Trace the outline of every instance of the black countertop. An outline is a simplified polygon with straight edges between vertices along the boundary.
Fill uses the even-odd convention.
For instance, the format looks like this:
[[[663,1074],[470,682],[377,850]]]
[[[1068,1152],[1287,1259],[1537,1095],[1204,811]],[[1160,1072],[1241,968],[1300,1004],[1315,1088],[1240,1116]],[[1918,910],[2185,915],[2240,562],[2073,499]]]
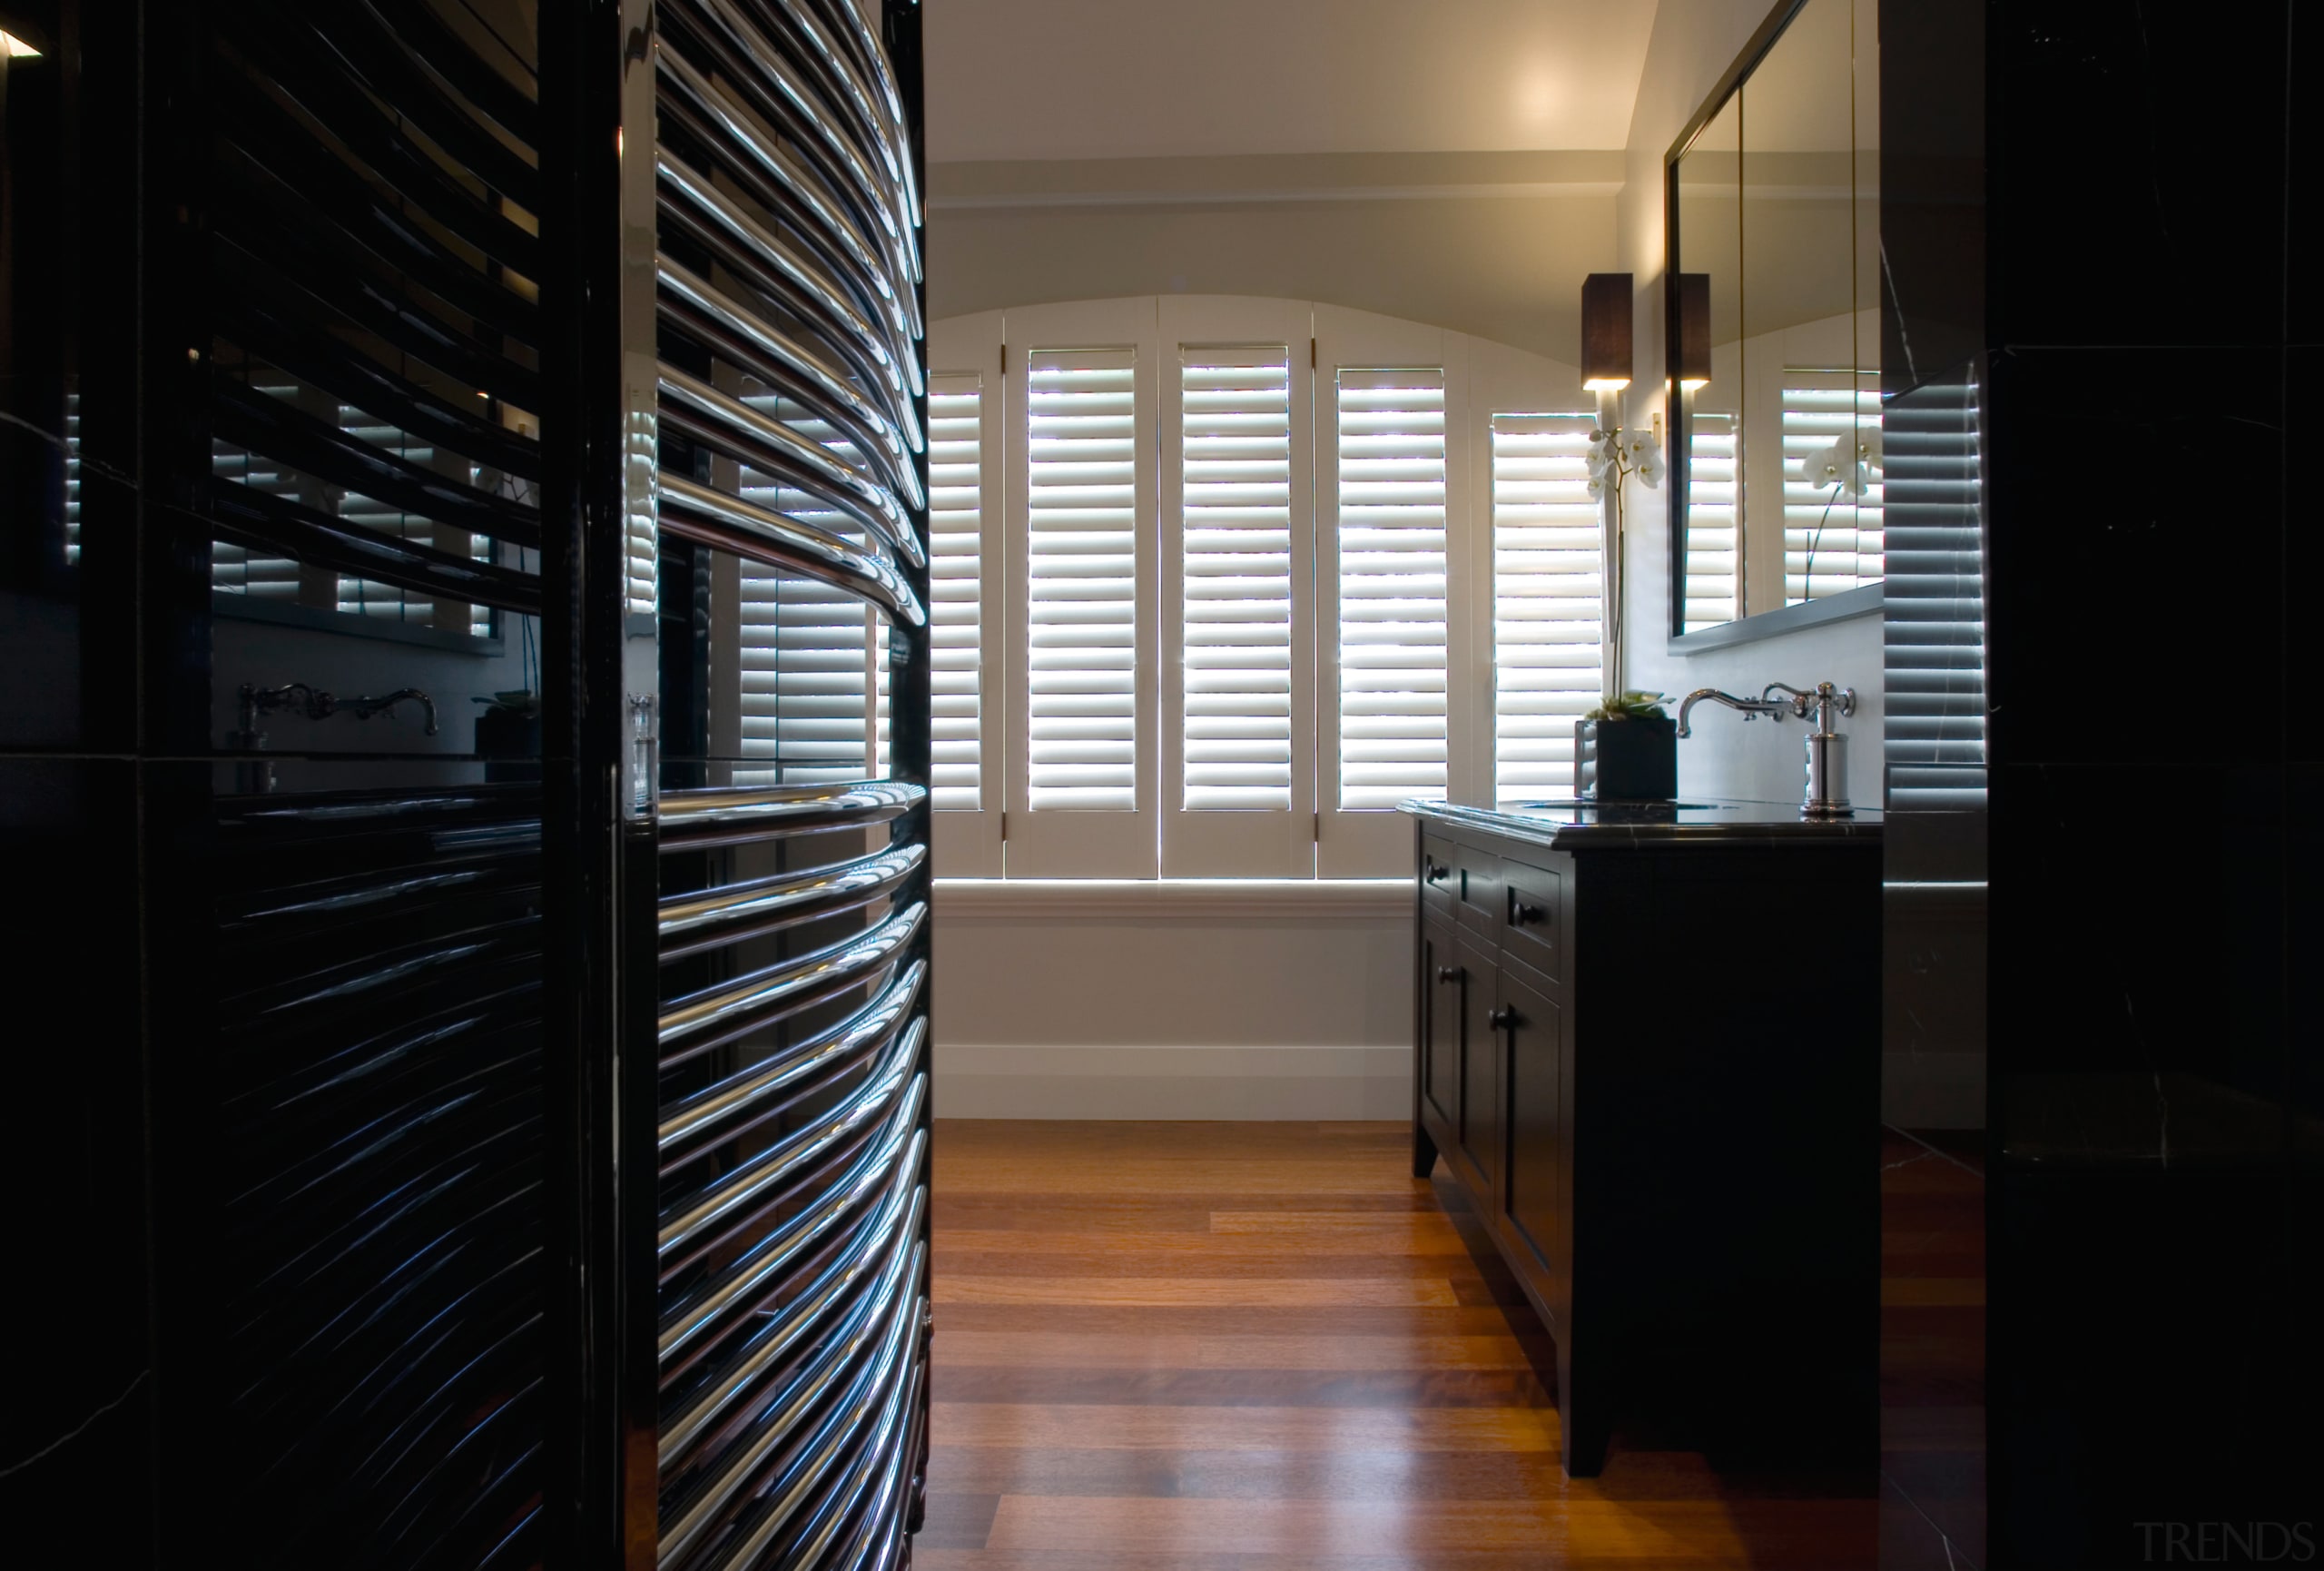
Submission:
[[[1883,813],[1864,808],[1845,818],[1804,819],[1797,804],[1719,799],[1667,804],[1551,802],[1486,808],[1440,802],[1407,801],[1398,810],[1429,822],[1496,835],[1561,851],[1597,850],[1697,844],[1733,847],[1740,845],[1880,844]]]

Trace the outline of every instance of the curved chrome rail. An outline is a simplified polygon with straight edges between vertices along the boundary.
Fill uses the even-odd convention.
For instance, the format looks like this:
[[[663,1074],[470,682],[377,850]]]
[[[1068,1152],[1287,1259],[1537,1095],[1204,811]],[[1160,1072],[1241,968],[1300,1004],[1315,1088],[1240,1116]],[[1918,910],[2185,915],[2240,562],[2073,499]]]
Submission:
[[[665,1064],[675,1062],[870,981],[916,936],[929,912],[925,902],[916,902],[876,926],[849,939],[672,1002],[660,1015],[659,1036]]]
[[[832,584],[886,608],[909,626],[921,627],[927,618],[918,596],[888,562],[804,521],[790,519],[667,473],[660,479],[660,526],[663,532]]]
[[[922,1483],[927,1392],[928,874],[929,501],[918,104],[919,15],[906,0],[630,0],[651,34],[654,113],[678,149],[658,148],[628,198],[646,201],[669,245],[625,287],[623,305],[670,348],[649,360],[664,454],[655,504],[660,533],[836,589],[883,613],[898,780],[662,791],[654,819],[661,851],[700,855],[663,867],[701,884],[657,902],[655,934],[667,987],[655,1023],[663,1098],[656,1119],[659,1559],[664,1571],[856,1571],[901,1564]],[[887,825],[886,846],[853,839],[823,856],[780,842]],[[672,736],[699,736],[698,713],[665,717]]]
[[[895,1037],[856,1093],[814,1122],[775,1143],[687,1201],[662,1222],[656,1243],[665,1277],[725,1235],[704,1237],[720,1224],[781,1193],[792,1180],[886,1112],[914,1072],[926,1025],[924,1015]]]
[[[787,1270],[841,1218],[892,1178],[898,1161],[915,1168],[926,1135],[911,1127],[924,1094],[925,1076],[914,1079],[877,1140],[804,1210],[707,1282],[665,1309],[657,1339],[665,1376],[691,1366],[710,1334],[740,1305],[755,1302],[754,1293],[779,1284]]]
[[[665,961],[726,945],[865,906],[893,894],[926,865],[927,846],[909,842],[856,860],[801,873],[778,874],[692,894],[663,897],[659,908],[660,953]]]
[[[773,837],[872,825],[890,821],[920,805],[928,798],[925,787],[891,780],[825,785],[700,789],[663,793],[660,798],[661,845],[665,851],[702,849]]]
[[[658,1131],[663,1172],[666,1175],[712,1150],[718,1142],[736,1138],[788,1102],[775,1102],[777,1093],[803,1082],[817,1082],[884,1043],[916,1002],[928,971],[926,961],[914,960],[876,999],[854,1014],[665,1108]]]

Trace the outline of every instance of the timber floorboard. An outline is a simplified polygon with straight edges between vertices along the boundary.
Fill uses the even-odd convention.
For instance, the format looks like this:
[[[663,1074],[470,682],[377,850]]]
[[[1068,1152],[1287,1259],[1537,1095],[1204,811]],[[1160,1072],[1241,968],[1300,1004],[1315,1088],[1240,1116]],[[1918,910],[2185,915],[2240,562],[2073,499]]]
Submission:
[[[912,1562],[921,1571],[1505,1571],[1519,1567],[1972,1568],[1982,1559],[1982,1180],[1961,1161],[1892,1131],[1884,1139],[1883,1460],[1857,1476],[1729,1471],[1653,1432],[1621,1431],[1600,1477],[1569,1481],[1560,1467],[1552,1344],[1447,1185],[1410,1179],[1404,1123],[1171,1123],[938,1121],[934,1161],[934,1408],[927,1517]]]

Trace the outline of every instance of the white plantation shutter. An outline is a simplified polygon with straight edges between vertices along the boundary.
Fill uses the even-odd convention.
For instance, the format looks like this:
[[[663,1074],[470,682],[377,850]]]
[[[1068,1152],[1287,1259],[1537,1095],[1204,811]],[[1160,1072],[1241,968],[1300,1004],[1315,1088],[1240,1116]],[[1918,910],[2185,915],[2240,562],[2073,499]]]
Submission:
[[[1881,422],[1880,399],[1876,389],[1855,390],[1853,374],[1833,376],[1787,371],[1782,395],[1786,606],[1822,598],[1884,579],[1881,473],[1873,470],[1871,490],[1861,503],[1833,499],[1835,488],[1812,486],[1801,476],[1800,464],[1807,456],[1859,430],[1877,431]]]
[[[1495,414],[1491,420],[1493,557],[1495,794],[1500,803],[1569,795],[1572,789],[1573,723],[1600,700],[1602,677],[1602,556],[1598,503],[1589,495],[1585,456],[1597,419],[1591,414]]]
[[[1038,351],[1029,356],[1028,554],[1029,675],[1028,787],[1029,810],[1131,812],[1138,806],[1137,663],[1138,596],[1135,383],[1136,351],[1128,348]]]
[[[1023,611],[1013,598],[1022,559],[1009,548],[1015,523],[1007,496],[1015,462],[1008,435],[1009,380],[1001,366],[1003,315],[994,311],[929,324],[929,440],[932,748],[932,859],[939,876],[999,877],[1004,873],[1003,811],[1009,805],[1010,719],[1023,655],[1012,651],[1010,635]]]
[[[1160,371],[1157,301],[1150,298],[1029,308],[1006,313],[1007,588],[1005,658],[1013,676],[1007,720],[1005,865],[1008,876],[1153,877],[1158,869],[1156,709],[1157,624],[1156,452]]]
[[[1174,362],[1162,411],[1158,465],[1162,677],[1160,871],[1166,877],[1311,876],[1315,868],[1313,577],[1314,507],[1309,308],[1304,303],[1181,295],[1160,302],[1162,337]]]
[[[864,603],[820,580],[784,575],[746,561],[741,567],[738,638],[741,676],[741,752],[746,761],[733,772],[735,785],[825,783],[860,779],[872,772],[877,694],[872,667],[879,619]],[[862,527],[817,498],[745,469],[740,488],[743,498],[768,510],[805,520],[863,545]],[[748,393],[744,404],[845,455],[852,445],[795,402],[767,393]]]
[[[1287,345],[1254,350],[1187,348],[1181,352],[1183,733],[1182,805],[1187,811],[1292,809],[1292,572],[1290,367]]]
[[[1446,435],[1444,373],[1441,369],[1343,370],[1336,376],[1338,727],[1338,810],[1388,810],[1407,798],[1444,799],[1448,784],[1446,568]]]
[[[985,806],[980,737],[983,698],[981,660],[982,531],[983,378],[972,373],[931,374],[929,384],[930,522],[933,742],[933,807],[940,812],[975,812]]]
[[[1887,777],[1886,805],[1891,811],[1968,811],[1986,806],[1985,704],[1978,386],[1966,380],[1918,387],[1890,400],[1885,412],[1886,538],[1884,755]]]
[[[1689,412],[1684,631],[1690,634],[1735,620],[1741,615],[1736,514],[1741,425],[1731,412]]]

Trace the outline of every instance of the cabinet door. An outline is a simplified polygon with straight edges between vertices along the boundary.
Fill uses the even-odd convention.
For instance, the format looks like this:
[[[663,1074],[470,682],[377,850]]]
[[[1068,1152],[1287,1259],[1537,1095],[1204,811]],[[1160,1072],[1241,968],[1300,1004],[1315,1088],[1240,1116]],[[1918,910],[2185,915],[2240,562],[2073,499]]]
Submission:
[[[1565,1209],[1566,1141],[1561,1090],[1564,1050],[1563,1013],[1546,987],[1536,985],[1514,965],[1504,965],[1499,973],[1493,1017],[1505,1048],[1507,1127],[1505,1200],[1507,1221],[1523,1248],[1534,1256],[1546,1283],[1562,1284],[1570,1237]],[[1562,1292],[1545,1290],[1544,1295],[1562,1312]]]
[[[1422,1092],[1430,1112],[1451,1131],[1459,1129],[1462,1017],[1468,986],[1452,923],[1431,915],[1422,924],[1420,995],[1423,1001],[1423,1017],[1419,1049],[1422,1055],[1418,1072]]]
[[[1455,945],[1467,983],[1467,1006],[1462,1013],[1460,1142],[1483,1181],[1480,1195],[1490,1198],[1491,1213],[1500,1211],[1504,1125],[1500,1068],[1502,1033],[1492,1023],[1496,957],[1492,950],[1477,950],[1463,939]]]

